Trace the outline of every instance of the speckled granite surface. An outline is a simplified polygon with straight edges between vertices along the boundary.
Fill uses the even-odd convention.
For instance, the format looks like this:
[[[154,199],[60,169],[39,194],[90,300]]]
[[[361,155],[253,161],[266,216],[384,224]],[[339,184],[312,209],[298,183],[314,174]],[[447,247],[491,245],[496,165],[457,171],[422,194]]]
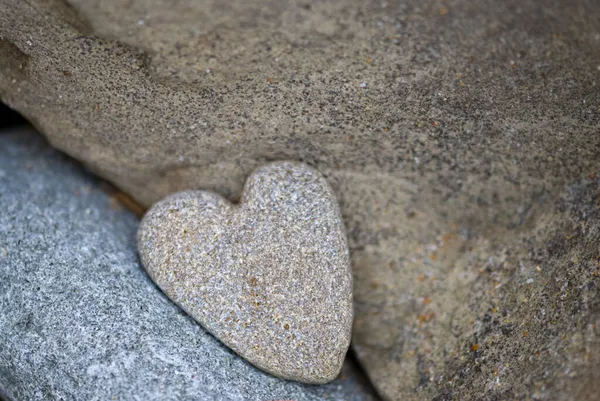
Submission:
[[[224,343],[253,364],[279,377],[310,383],[325,383],[334,379],[341,369],[350,341],[353,314],[352,275],[345,231],[335,196],[324,178],[316,171],[301,163],[279,162],[260,167],[247,180],[240,205],[234,205],[215,193],[203,191],[187,191],[170,196],[153,206],[143,218],[138,235],[138,247],[142,263],[156,284],[172,299]]]

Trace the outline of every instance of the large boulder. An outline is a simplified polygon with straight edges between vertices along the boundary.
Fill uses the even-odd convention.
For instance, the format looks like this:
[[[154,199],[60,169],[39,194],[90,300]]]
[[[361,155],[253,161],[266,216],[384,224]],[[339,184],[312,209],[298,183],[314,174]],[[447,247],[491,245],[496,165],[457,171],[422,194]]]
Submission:
[[[584,339],[597,309],[590,297],[566,297],[552,321],[575,336],[538,326],[505,338],[481,344],[482,333],[500,335],[482,322],[502,322],[493,327],[540,322],[530,296],[518,297],[522,289],[542,295],[548,282],[592,266],[593,229],[573,238],[567,232],[591,206],[596,181],[587,178],[600,169],[600,90],[600,2],[592,0],[463,0],[311,1],[249,0],[245,1],[87,0],[0,0],[0,98],[29,118],[59,148],[77,158],[147,206],[176,190],[191,188],[214,190],[235,201],[249,172],[269,160],[300,160],[324,173],[337,194],[348,232],[355,279],[354,350],[378,390],[387,399],[423,399],[455,393],[468,400],[465,388],[478,383],[471,397],[534,397],[537,391],[551,391],[555,399],[568,398],[576,388],[593,397],[592,358],[567,339]],[[554,345],[552,356],[526,353],[520,345],[525,340]],[[592,292],[597,284],[594,276],[580,274],[578,286]],[[541,276],[521,284],[522,274],[540,266]],[[562,243],[559,254],[547,250]],[[548,317],[553,305],[542,306]],[[508,312],[501,320],[492,314]]]
[[[9,401],[28,400],[270,400],[278,399],[371,401],[371,394],[358,380],[354,366],[348,361],[337,380],[325,386],[310,386],[278,379],[251,366],[204,330],[167,298],[152,282],[139,263],[136,248],[137,218],[102,190],[97,180],[84,173],[79,166],[50,148],[37,134],[29,131],[0,135],[0,398],[4,395]]]

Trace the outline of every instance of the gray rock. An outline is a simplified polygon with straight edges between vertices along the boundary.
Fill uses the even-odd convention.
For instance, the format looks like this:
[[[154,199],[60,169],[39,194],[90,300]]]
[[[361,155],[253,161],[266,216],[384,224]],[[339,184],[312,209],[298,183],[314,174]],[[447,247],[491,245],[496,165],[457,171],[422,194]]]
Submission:
[[[279,162],[266,165],[258,169],[247,179],[240,205],[234,205],[215,193],[203,191],[182,192],[168,197],[151,208],[142,221],[138,235],[138,247],[142,263],[154,281],[166,294],[219,339],[254,365],[279,377],[310,383],[325,383],[334,379],[341,369],[350,341],[352,322],[352,276],[344,227],[335,196],[324,178],[316,171],[301,163]]]
[[[138,222],[134,215],[124,210],[100,189],[97,181],[84,173],[77,165],[46,145],[37,134],[20,132],[0,135],[0,393],[10,400],[262,400],[284,399],[307,400],[371,400],[357,380],[351,367],[345,368],[341,378],[328,385],[310,386],[278,379],[258,370],[230,351],[166,298],[147,276],[137,259],[135,238]]]

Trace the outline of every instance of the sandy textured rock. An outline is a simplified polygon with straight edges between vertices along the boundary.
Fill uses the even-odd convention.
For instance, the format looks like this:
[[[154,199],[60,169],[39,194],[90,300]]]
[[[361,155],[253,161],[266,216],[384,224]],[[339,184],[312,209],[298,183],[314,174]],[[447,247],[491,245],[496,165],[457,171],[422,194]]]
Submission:
[[[279,162],[260,167],[247,180],[240,205],[234,205],[215,193],[203,191],[187,191],[170,196],[153,206],[144,217],[138,232],[138,247],[142,263],[156,284],[172,299],[220,340],[254,365],[279,377],[310,383],[325,383],[337,378],[350,342],[352,323],[352,276],[345,231],[335,196],[324,178],[316,171],[301,163]]]
[[[524,267],[565,274],[563,262],[544,252],[574,217],[559,213],[562,198],[600,169],[599,2],[595,0],[486,0],[288,1],[272,0],[222,1],[78,0],[0,0],[0,98],[26,115],[57,145],[148,205],[182,188],[213,190],[233,200],[239,198],[244,181],[254,168],[272,160],[302,160],[324,174],[336,192],[347,229],[355,281],[354,349],[380,393],[390,400],[430,399],[458,388],[454,398],[487,398],[533,397],[540,388],[551,388],[551,399],[571,399],[576,388],[582,398],[594,399],[592,359],[584,346],[574,346],[557,332],[538,326],[504,344],[494,341],[473,355],[471,334],[488,318],[483,306],[492,300],[496,276],[481,275],[491,261],[513,260],[499,278],[504,299],[500,309],[524,321],[536,322],[539,311],[511,295],[528,286],[542,292],[544,279],[518,287],[521,257]],[[581,307],[585,298],[567,298],[552,320],[584,339],[583,321],[593,321],[594,307]],[[547,339],[557,352],[524,366],[521,361],[535,358],[516,345],[531,338]],[[581,253],[583,236],[565,242],[565,253]],[[471,391],[448,379],[459,374],[465,383],[482,385]],[[583,289],[593,285],[593,276],[579,275]],[[571,199],[569,205],[586,208],[583,199]],[[486,366],[472,356],[484,355]]]
[[[0,397],[11,401],[40,400],[139,400],[234,401],[290,399],[307,401],[332,400],[371,401],[369,393],[358,380],[353,365],[347,363],[339,379],[327,385],[310,386],[278,379],[251,366],[224,346],[164,296],[145,273],[137,258],[136,243],[137,219],[101,190],[98,182],[73,162],[49,147],[38,134],[30,132],[0,133]]]

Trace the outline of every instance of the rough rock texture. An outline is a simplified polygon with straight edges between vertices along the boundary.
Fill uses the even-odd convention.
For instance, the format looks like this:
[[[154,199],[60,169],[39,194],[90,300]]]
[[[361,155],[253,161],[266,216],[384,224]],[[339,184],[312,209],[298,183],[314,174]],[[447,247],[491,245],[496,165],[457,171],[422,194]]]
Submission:
[[[350,343],[353,316],[352,277],[346,234],[335,195],[323,177],[316,171],[301,163],[279,162],[262,166],[252,173],[245,185],[240,205],[234,205],[216,193],[204,191],[185,191],[168,197],[151,208],[143,219],[138,232],[138,248],[142,263],[155,283],[172,299],[220,340],[256,366],[279,377],[310,383],[327,383],[338,376]]]
[[[577,188],[590,195],[595,181],[584,183],[600,166],[600,89],[600,3],[596,0],[461,0],[311,1],[249,0],[243,1],[39,0],[0,0],[0,98],[29,117],[57,146],[80,159],[148,206],[174,190],[211,189],[231,199],[237,199],[248,173],[268,160],[303,160],[325,175],[338,196],[347,229],[353,267],[355,307],[354,348],[377,389],[388,399],[428,399],[452,392],[459,399],[530,397],[545,388],[550,399],[571,399],[574,389],[593,399],[593,358],[582,348],[596,309],[588,298],[566,297],[551,319],[576,337],[533,325],[527,337],[515,328],[510,336],[472,352],[473,334],[487,332],[495,318],[484,306],[496,302],[503,326],[538,322],[539,309],[517,297],[521,290],[544,295],[546,280],[566,279],[590,264],[591,233],[570,238],[566,231],[592,203],[566,195]],[[522,286],[520,273],[539,265],[544,277]],[[539,359],[523,350],[543,343],[552,345],[553,357],[542,353]],[[579,289],[595,285],[594,276],[579,274]],[[578,256],[576,268],[564,263],[570,256]],[[549,253],[554,244],[563,244],[560,254]],[[554,289],[537,301],[550,302]],[[543,306],[547,317],[555,306]],[[502,262],[510,269],[494,271]]]
[[[10,400],[267,400],[282,399],[309,400],[372,399],[358,382],[350,365],[345,368],[340,379],[323,386],[308,386],[275,378],[254,368],[225,347],[166,298],[145,273],[137,258],[135,236],[138,223],[136,218],[98,188],[97,182],[42,141],[36,133],[0,134],[0,393]]]

